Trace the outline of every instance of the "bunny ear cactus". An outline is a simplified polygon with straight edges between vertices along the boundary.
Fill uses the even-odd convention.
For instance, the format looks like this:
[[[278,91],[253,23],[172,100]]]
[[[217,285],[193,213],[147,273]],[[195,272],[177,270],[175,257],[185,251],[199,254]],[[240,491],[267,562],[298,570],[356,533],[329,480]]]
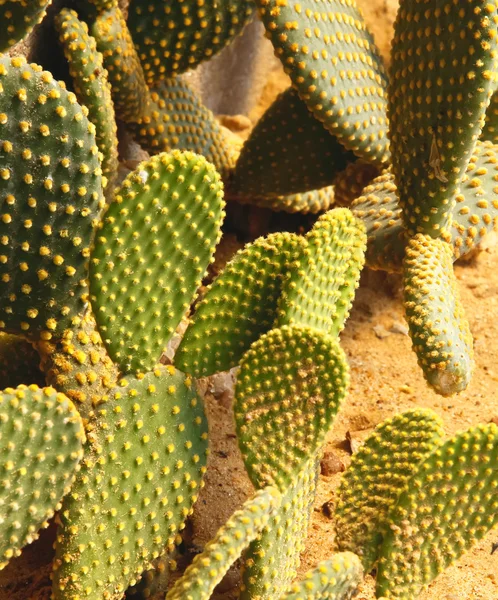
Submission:
[[[124,373],[135,371],[147,372],[158,361],[162,352],[193,300],[221,235],[221,225],[224,215],[223,189],[218,173],[203,157],[187,152],[174,151],[169,154],[161,154],[138,166],[121,185],[104,215],[95,239],[90,268],[91,284],[91,299],[97,324],[110,357]]]
[[[250,204],[260,207],[269,209],[275,212],[281,212],[307,214],[315,214],[324,212],[330,209],[335,202],[335,191],[334,186],[327,186],[323,188],[302,193],[299,193],[282,196],[267,197],[237,196],[237,201],[241,204]]]
[[[51,4],[52,0],[3,0],[0,4],[0,52],[5,51],[27,36],[37,24],[42,21],[46,13],[47,7]]]
[[[63,395],[50,388],[39,389],[35,384],[28,387],[22,385],[15,389],[9,387],[0,393],[0,465],[1,481],[0,504],[1,509],[0,530],[0,569],[4,568],[12,557],[19,556],[21,548],[35,540],[39,529],[48,526],[48,521],[59,508],[62,497],[68,493],[83,455],[82,447],[85,437],[81,419],[71,402]]]
[[[207,446],[207,425],[202,404],[190,380],[172,367],[157,367],[154,371],[136,379],[122,380],[112,392],[109,401],[100,408],[98,426],[90,438],[90,444],[77,479],[62,507],[56,543],[56,554],[53,577],[53,592],[55,600],[75,600],[84,596],[119,600],[129,585],[133,585],[144,570],[151,567],[151,562],[167,549],[173,548],[177,534],[183,527],[199,492],[205,467]]]

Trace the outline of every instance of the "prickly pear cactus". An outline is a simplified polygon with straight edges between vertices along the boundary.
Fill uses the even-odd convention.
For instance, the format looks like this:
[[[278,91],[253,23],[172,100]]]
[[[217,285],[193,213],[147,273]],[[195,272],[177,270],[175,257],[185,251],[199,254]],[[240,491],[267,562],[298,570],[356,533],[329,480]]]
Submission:
[[[281,212],[307,214],[316,214],[324,212],[330,209],[335,203],[335,195],[334,186],[328,186],[317,190],[283,196],[267,197],[237,196],[236,199],[240,204],[249,204],[269,209],[275,212]]]
[[[3,0],[0,4],[0,52],[3,52],[27,36],[32,30],[34,26],[41,22],[45,15],[47,7],[51,4],[52,0]]]
[[[22,385],[16,388],[8,388],[0,393],[0,465],[1,481],[0,504],[1,508],[0,531],[0,569],[4,568],[12,557],[19,556],[21,548],[35,540],[39,529],[48,526],[48,521],[60,507],[60,500],[69,491],[83,454],[82,446],[85,439],[82,421],[72,403],[62,394],[57,393],[53,388],[38,388],[35,384],[28,387]]]

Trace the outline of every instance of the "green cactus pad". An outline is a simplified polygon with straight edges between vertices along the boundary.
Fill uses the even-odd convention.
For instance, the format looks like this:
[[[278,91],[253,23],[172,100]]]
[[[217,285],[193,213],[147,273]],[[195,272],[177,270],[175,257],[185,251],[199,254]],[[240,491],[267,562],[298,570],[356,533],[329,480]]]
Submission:
[[[14,388],[22,384],[29,385],[33,384],[43,387],[45,384],[45,378],[39,367],[40,363],[40,358],[38,352],[34,349],[32,344],[19,336],[0,333],[0,385],[2,389],[7,387]]]
[[[495,91],[490,99],[490,103],[485,116],[485,121],[483,129],[481,135],[481,139],[485,140],[489,140],[495,144],[498,143],[498,91]]]
[[[63,504],[57,536],[53,580],[54,600],[74,600],[84,597],[120,600],[127,587],[134,584],[143,571],[151,567],[151,562],[167,549],[173,547],[178,531],[182,529],[196,499],[205,469],[207,445],[207,425],[202,404],[195,392],[192,382],[172,367],[157,367],[154,371],[138,379],[121,380],[108,403],[101,408],[98,437],[93,437],[75,484]]]
[[[37,24],[41,22],[45,16],[47,7],[51,4],[52,0],[2,0],[0,3],[0,52],[3,52],[27,36]]]
[[[266,197],[250,197],[238,196],[234,199],[241,204],[249,204],[270,209],[277,212],[283,211],[288,213],[315,214],[328,211],[335,202],[334,186],[328,186],[317,190],[284,196]]]
[[[365,229],[361,221],[355,218],[349,209],[340,208],[329,211],[320,217],[306,237],[307,244],[297,265],[291,270],[290,275],[284,284],[279,304],[277,325],[296,324],[317,328],[334,336],[338,335],[343,328],[349,313],[363,264],[366,241]]]
[[[340,206],[350,207],[353,201],[359,197],[363,191],[373,180],[379,176],[379,169],[374,165],[362,160],[357,160],[346,167],[342,172],[338,174],[334,180],[335,203]]]
[[[281,503],[282,497],[276,488],[267,487],[256,492],[254,496],[247,501],[240,510],[236,511],[210,542],[206,546],[201,554],[197,555],[182,577],[175,584],[166,596],[166,600],[209,600],[214,589],[234,562],[238,559],[246,547],[259,535]]]
[[[496,494],[498,483],[496,467],[498,456],[498,428],[493,424],[474,427],[450,439],[429,456],[409,482],[407,488],[400,497],[390,516],[391,525],[383,542],[377,577],[377,596],[393,600],[415,600],[425,586],[475,544],[498,522],[498,500]]]
[[[103,66],[103,56],[97,51],[95,39],[89,35],[87,24],[79,20],[76,11],[64,9],[55,18],[55,22],[69,67],[78,101],[87,107],[89,120],[95,125],[97,145],[103,157],[102,162],[103,175],[112,183],[117,173],[118,164],[117,145],[117,130],[110,86],[107,77],[107,72]]]
[[[0,221],[0,330],[12,333],[20,333],[33,340],[50,338],[68,327],[72,318],[84,308],[81,297],[87,290],[85,281],[90,243],[94,228],[94,222],[103,204],[101,170],[93,126],[86,118],[87,110],[78,105],[74,94],[69,93],[38,65],[27,65],[23,58],[0,57],[0,195],[2,206]]]
[[[228,187],[230,195],[238,196],[261,197],[296,194],[321,188],[332,184],[338,172],[342,171],[348,163],[355,160],[355,155],[346,150],[343,145],[318,122],[294,89],[290,88],[278,96],[278,97],[261,118],[252,131],[250,136],[243,146]]]
[[[427,381],[437,393],[447,396],[457,393],[465,389],[470,381],[474,364],[472,336],[460,301],[457,283],[452,264],[453,259],[451,246],[441,240],[418,234],[408,242],[405,258],[403,279],[405,311],[414,350]]]
[[[141,164],[126,178],[104,216],[96,236],[90,264],[90,292],[96,321],[111,358],[123,372],[147,371],[158,361],[170,338],[193,300],[220,238],[220,229],[224,214],[223,188],[218,173],[203,157],[187,152],[174,151],[170,154],[163,153]]]
[[[81,318],[78,318],[71,328],[64,332],[61,338],[55,342],[39,342],[37,346],[41,359],[41,367],[46,375],[47,383],[63,393],[75,403],[80,414],[86,419],[93,416],[95,407],[107,400],[110,389],[115,386],[118,379],[118,369],[109,358],[96,327],[93,315],[90,311]]]
[[[111,85],[112,97],[117,117],[125,122],[137,122],[146,112],[149,105],[149,92],[145,83],[143,71],[123,15],[119,8],[114,8],[98,15],[91,28],[91,34],[96,40],[98,50],[103,54],[104,65],[108,72],[109,81]]]
[[[196,377],[208,376],[220,371],[225,371],[238,365],[243,355],[258,338],[272,328],[276,315],[277,304],[281,291],[282,282],[291,266],[299,257],[306,243],[303,237],[288,233],[274,233],[265,238],[260,238],[237,253],[210,287],[199,304],[175,356],[175,364],[182,370]]]
[[[0,504],[0,569],[4,568],[12,557],[19,556],[21,548],[36,539],[38,530],[48,526],[48,521],[59,508],[62,497],[69,491],[83,454],[82,446],[85,436],[81,419],[71,402],[63,395],[50,388],[39,389],[35,384],[28,387],[22,385],[15,389],[9,387],[0,393],[0,465],[1,481]]]
[[[172,3],[166,3],[162,0],[131,0],[128,21],[132,36],[144,68],[147,84],[152,87],[169,76],[181,73],[194,68],[200,63],[214,56],[239,34],[253,15],[254,5],[251,0],[211,0],[199,2],[199,0],[178,0]]]
[[[136,123],[129,123],[128,128],[138,143],[147,151],[153,155],[164,151],[168,152],[174,149],[190,151],[203,155],[223,176],[235,165],[235,154],[218,122],[214,117],[213,113],[206,108],[193,90],[180,78],[172,78],[165,81],[156,89],[151,91],[149,107],[143,117]]]
[[[165,595],[169,586],[170,576],[171,572],[170,561],[167,556],[161,556],[153,562],[153,568],[148,570],[143,573],[141,579],[133,586],[129,587],[126,591],[126,600],[148,600],[158,596],[162,599]]]
[[[387,133],[386,100],[387,81],[382,62],[372,36],[367,29],[360,11],[353,0],[256,0],[262,19],[275,50],[299,95],[318,120],[348,148],[361,158],[379,164],[388,160],[389,156]]]
[[[318,564],[315,569],[307,572],[301,582],[292,585],[290,591],[282,596],[280,600],[351,600],[356,594],[357,588],[363,577],[363,569],[360,561],[355,554],[348,552],[335,554],[329,559]]]
[[[346,394],[349,383],[349,369],[345,356],[336,339],[315,329],[293,326],[283,326],[260,337],[243,357],[237,379],[234,409],[238,440],[249,477],[257,488],[269,484],[284,489],[300,470],[309,456],[314,454],[320,449]]]
[[[251,543],[244,557],[241,591],[239,600],[274,600],[282,595],[296,577],[301,553],[304,549],[315,498],[319,467],[317,459],[314,457],[306,461],[300,472],[283,493],[280,507],[276,514],[272,516],[260,535]]]
[[[410,237],[419,232],[449,241],[454,198],[484,123],[484,116],[496,80],[496,42],[498,6],[486,0],[451,2],[441,5],[413,0],[402,0],[395,25],[389,93],[390,134],[393,166],[405,226]]]
[[[378,557],[383,532],[387,524],[388,515],[408,481],[420,464],[436,446],[444,436],[442,421],[433,411],[425,409],[415,409],[396,416],[380,424],[368,438],[353,457],[351,463],[343,477],[336,495],[336,544],[339,549],[351,551],[360,556],[365,572],[370,572]]]

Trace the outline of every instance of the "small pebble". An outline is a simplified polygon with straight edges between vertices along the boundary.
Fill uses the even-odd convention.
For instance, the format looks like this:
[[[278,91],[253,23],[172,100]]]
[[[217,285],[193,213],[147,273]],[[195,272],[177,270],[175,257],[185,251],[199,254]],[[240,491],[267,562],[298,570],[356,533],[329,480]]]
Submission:
[[[325,476],[330,476],[336,474],[345,470],[345,466],[342,460],[333,452],[325,452],[322,459],[320,464],[321,470],[321,474]]]

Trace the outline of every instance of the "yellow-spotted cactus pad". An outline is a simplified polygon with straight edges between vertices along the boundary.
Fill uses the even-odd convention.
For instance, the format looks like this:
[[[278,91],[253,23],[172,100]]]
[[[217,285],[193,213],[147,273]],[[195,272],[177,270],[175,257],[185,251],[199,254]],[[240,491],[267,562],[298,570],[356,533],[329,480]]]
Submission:
[[[278,311],[277,324],[300,325],[317,328],[336,337],[343,328],[348,316],[363,266],[366,243],[365,227],[361,221],[355,218],[349,209],[339,208],[329,211],[320,217],[306,237],[307,243],[298,262],[283,285]]]
[[[485,116],[485,121],[481,136],[481,139],[490,141],[494,143],[498,143],[498,91],[495,91],[492,96]]]
[[[386,114],[387,106],[386,95],[387,81],[382,60],[355,0],[256,0],[261,16],[276,53],[302,99],[318,120],[348,148],[361,158],[380,164],[388,160],[389,154],[387,134],[388,126]]]
[[[110,389],[114,387],[118,379],[118,369],[111,361],[103,344],[92,314],[89,310],[82,318],[76,319],[71,328],[65,331],[59,340],[52,342],[39,342],[37,346],[41,359],[41,367],[46,375],[47,383],[63,393],[74,402],[80,414],[87,419],[95,414],[95,407],[108,400]]]
[[[76,12],[68,9],[63,9],[54,21],[59,33],[59,38],[69,65],[70,74],[73,80],[74,88],[79,102],[87,107],[89,120],[96,126],[96,139],[99,150],[102,154],[102,170],[106,178],[112,183],[117,173],[118,162],[117,149],[117,130],[110,86],[107,77],[107,72],[103,66],[103,56],[97,51],[95,39],[89,35],[87,24],[79,20]]]
[[[358,160],[351,163],[340,173],[338,173],[334,180],[335,203],[339,206],[350,207],[353,201],[359,197],[363,191],[373,180],[379,176],[379,170],[377,166],[362,160]]]
[[[194,68],[200,63],[213,57],[240,33],[253,14],[254,6],[252,0],[175,0],[175,2],[165,2],[161,0],[131,0],[130,5],[128,23],[144,69],[147,84],[151,87],[168,77]]]
[[[256,124],[250,136],[243,146],[229,185],[230,193],[236,196],[263,197],[271,197],[301,193],[325,187],[332,184],[338,172],[342,171],[348,163],[355,160],[354,154],[346,150],[336,137],[329,133],[312,114],[293,88],[289,88],[278,97]]]
[[[201,400],[197,396],[193,382],[172,367],[156,367],[154,371],[137,379],[121,380],[108,403],[100,408],[98,437],[92,437],[76,481],[64,502],[59,517],[53,578],[53,593],[55,600],[76,600],[84,597],[120,600],[128,586],[134,584],[145,569],[151,568],[151,562],[168,549],[172,549],[198,495],[205,469],[207,446],[207,425]]]
[[[238,252],[208,289],[199,304],[175,356],[175,364],[182,370],[196,377],[207,376],[237,366],[243,355],[258,338],[272,328],[275,318],[283,280],[292,266],[299,258],[306,243],[304,237],[289,233],[275,233],[255,241]]]
[[[131,38],[126,22],[120,9],[116,7],[105,12],[99,13],[92,26],[90,31],[97,44],[97,48],[103,55],[104,65],[108,72],[108,77],[111,85],[112,97],[117,117],[125,122],[137,122],[147,111],[149,104],[149,91],[146,85],[142,68]]]
[[[87,110],[76,102],[77,98],[37,65],[28,65],[23,58],[0,57],[0,330],[12,333],[20,333],[34,340],[47,339],[62,332],[84,307],[81,297],[87,290],[86,283],[89,249],[95,222],[103,205],[101,169],[93,125],[87,120]]]
[[[409,241],[405,254],[403,278],[405,311],[413,347],[427,382],[441,395],[448,396],[463,391],[469,384],[474,367],[472,335],[460,299],[457,281],[452,267],[453,255],[451,246],[441,240],[418,234]]]
[[[6,388],[0,395],[0,569],[4,568],[11,558],[20,555],[21,548],[37,538],[39,529],[48,526],[48,521],[59,508],[62,497],[69,492],[83,454],[82,446],[85,440],[82,420],[71,402],[62,394],[58,393],[52,388],[39,388],[35,385],[27,386],[22,385],[16,388]]]
[[[196,555],[192,563],[166,596],[166,600],[209,600],[214,589],[234,562],[238,559],[247,546],[258,536],[278,509],[283,498],[276,488],[267,487],[257,491],[238,511],[237,510],[215,536],[205,547],[202,553]]]
[[[315,455],[322,446],[326,436],[334,421],[349,386],[349,368],[344,353],[336,339],[316,329],[294,326],[283,326],[260,337],[243,357],[237,379],[234,409],[238,441],[249,476],[255,486],[275,485],[283,491],[300,471],[309,457]]]
[[[498,429],[495,424],[477,426],[455,436],[433,452],[422,464],[410,481],[390,515],[390,526],[383,541],[377,576],[377,596],[392,600],[415,600],[423,589],[440,573],[476,544],[498,521],[498,476],[496,466],[498,458]]]
[[[335,521],[336,525],[336,545],[340,550],[354,552],[359,556],[366,572],[370,572],[378,557],[383,532],[387,525],[389,512],[396,503],[408,480],[415,472],[420,464],[434,449],[440,442],[444,435],[441,419],[432,411],[427,409],[415,409],[396,416],[380,424],[352,457],[351,463],[343,477],[336,495]]]
[[[189,152],[174,151],[170,154],[162,153],[141,164],[125,180],[117,191],[103,218],[95,239],[90,268],[91,282],[91,300],[98,327],[111,358],[123,372],[147,371],[155,364],[194,298],[220,238],[224,211],[223,189],[219,174],[203,157]]]
[[[360,561],[355,554],[348,552],[335,554],[329,559],[318,564],[315,569],[307,572],[304,576],[303,580],[292,585],[290,591],[282,596],[280,600],[350,600],[356,595],[357,589],[363,578],[363,569]]]
[[[153,568],[148,570],[143,573],[141,579],[134,586],[130,586],[126,591],[126,600],[146,600],[151,599],[161,593],[163,599],[169,587],[169,582],[171,573],[176,567],[176,563],[173,559],[169,559],[167,555],[163,555],[153,562]]]
[[[452,211],[459,185],[483,126],[485,112],[496,83],[498,2],[494,0],[446,0],[430,3],[419,0],[402,0],[395,25],[389,93],[390,134],[393,166],[405,226],[410,236],[420,232],[435,237],[441,236],[449,242]]]
[[[45,384],[45,379],[43,374],[40,369],[40,356],[31,343],[20,336],[0,333],[0,389],[4,389],[8,387],[14,388],[22,384],[28,385],[33,384],[43,387]]]
[[[315,456],[306,461],[301,470],[283,492],[280,507],[258,536],[250,545],[244,556],[241,590],[239,600],[274,600],[282,595],[296,577],[301,555],[304,549],[316,493],[319,465]]]
[[[0,0],[0,52],[3,52],[27,36],[34,26],[41,22],[45,15],[47,7],[50,5],[52,0]]]
[[[293,194],[284,196],[266,197],[251,197],[237,196],[235,199],[241,204],[252,204],[252,205],[270,209],[276,212],[298,213],[305,214],[315,214],[324,212],[330,209],[335,202],[334,186],[328,186],[317,190],[312,190],[308,192]]]
[[[176,149],[195,152],[202,155],[215,166],[221,175],[225,175],[235,164],[235,154],[218,122],[211,111],[206,108],[196,94],[181,77],[167,79],[150,93],[150,103],[142,118],[135,123],[129,123],[128,128],[138,143],[152,155]]]

